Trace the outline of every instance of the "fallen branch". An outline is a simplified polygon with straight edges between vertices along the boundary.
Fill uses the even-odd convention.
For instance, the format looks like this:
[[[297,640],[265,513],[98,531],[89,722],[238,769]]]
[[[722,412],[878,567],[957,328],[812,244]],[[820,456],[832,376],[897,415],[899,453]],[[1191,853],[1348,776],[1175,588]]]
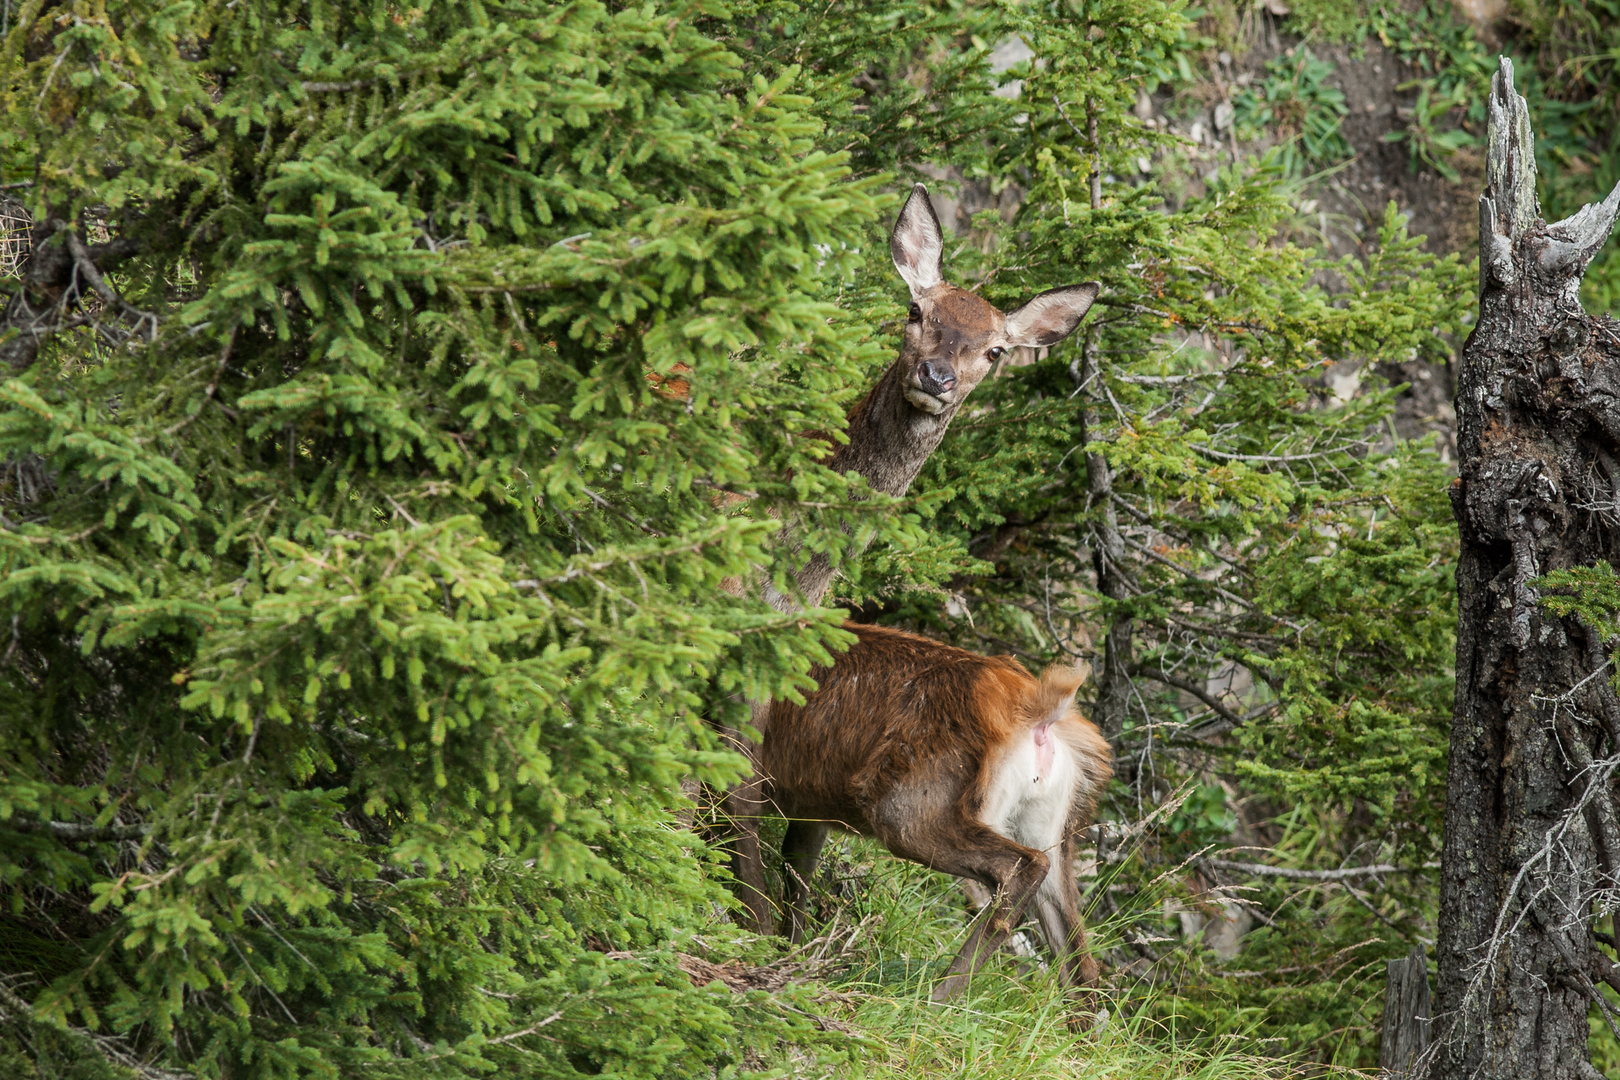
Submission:
[[[1393,873],[1411,874],[1438,868],[1439,863],[1426,863],[1417,868],[1403,867],[1391,864],[1380,864],[1331,870],[1306,870],[1211,858],[1199,861],[1214,869],[1260,877],[1272,877],[1290,880],[1323,882],[1351,880],[1362,877]]]

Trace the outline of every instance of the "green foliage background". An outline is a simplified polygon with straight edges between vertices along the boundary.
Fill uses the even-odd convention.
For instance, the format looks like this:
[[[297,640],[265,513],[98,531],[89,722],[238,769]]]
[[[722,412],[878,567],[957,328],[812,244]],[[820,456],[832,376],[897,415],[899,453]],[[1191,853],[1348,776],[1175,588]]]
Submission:
[[[1419,869],[1437,853],[1453,640],[1447,471],[1432,446],[1387,437],[1391,388],[1336,401],[1321,381],[1328,365],[1447,358],[1468,326],[1474,269],[1427,253],[1391,207],[1363,257],[1335,260],[1296,239],[1302,173],[1344,155],[1323,71],[1282,65],[1243,120],[1259,129],[1298,112],[1300,141],[1208,175],[1188,199],[1135,165],[1179,143],[1134,115],[1138,94],[1188,85],[1207,61],[1209,16],[1172,0],[572,3],[31,1],[4,7],[0,155],[42,252],[83,240],[103,260],[109,294],[55,294],[14,276],[8,315],[60,306],[38,358],[0,378],[0,892],[0,1046],[38,1076],[644,1076],[940,1069],[884,1034],[927,1023],[915,999],[963,923],[945,881],[844,846],[821,914],[869,930],[819,982],[740,992],[689,978],[692,957],[763,964],[782,954],[729,925],[725,868],[693,825],[692,793],[744,768],[712,733],[748,696],[794,696],[841,644],[848,611],[1025,660],[1102,659],[1104,637],[1128,627],[1131,706],[1112,726],[1121,772],[1087,902],[1111,971],[1112,1062],[1152,1075],[1264,1074],[1248,1051],[1360,1066],[1375,1061],[1380,962],[1421,939],[1433,905],[1422,872],[1347,891],[1233,885],[1202,859],[1262,825],[1267,857],[1306,867],[1389,861]],[[884,237],[906,183],[946,176],[935,188],[1006,196],[951,239],[946,274],[1005,308],[1057,284],[1101,279],[1104,294],[1080,335],[982,385],[908,499],[882,499],[824,467],[828,433],[894,354],[905,307]],[[1008,1055],[1026,1009],[1053,1042],[1027,1075],[1068,1074],[1085,1055],[1054,989],[1006,970],[979,1003]],[[787,618],[722,583],[788,572],[815,550],[841,560],[836,607]],[[1268,914],[1233,968],[1189,940],[1159,951],[1182,908],[1226,896]],[[1474,69],[1437,50],[1436,101],[1478,82]],[[1403,15],[1419,45],[1462,41],[1449,22]],[[992,47],[1016,35],[1042,60],[991,71]],[[1209,701],[1208,677],[1244,671],[1251,688]],[[929,1046],[973,1046],[976,1033],[939,1021]],[[1409,132],[1417,160],[1462,142]],[[1098,591],[1098,559],[1113,560],[1126,592]],[[1383,7],[1338,34],[1388,34]]]

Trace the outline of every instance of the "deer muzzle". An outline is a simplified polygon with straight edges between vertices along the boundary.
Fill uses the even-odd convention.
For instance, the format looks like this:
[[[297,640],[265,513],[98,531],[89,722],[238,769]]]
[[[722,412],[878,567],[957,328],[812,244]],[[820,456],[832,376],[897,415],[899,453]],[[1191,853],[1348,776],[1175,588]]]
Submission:
[[[913,372],[911,383],[905,394],[906,400],[916,407],[931,414],[939,414],[952,404],[953,392],[957,385],[957,379],[952,365],[948,361],[930,360],[919,364]]]

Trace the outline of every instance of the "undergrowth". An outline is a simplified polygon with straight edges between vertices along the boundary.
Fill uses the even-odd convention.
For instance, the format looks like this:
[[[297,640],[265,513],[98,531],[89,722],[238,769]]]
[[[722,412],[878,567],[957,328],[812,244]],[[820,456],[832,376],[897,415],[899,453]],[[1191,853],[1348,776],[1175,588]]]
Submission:
[[[1486,46],[1444,0],[1426,0],[1420,6],[1386,2],[1355,6],[1332,0],[1296,0],[1286,26],[1308,41],[1337,42],[1363,47],[1377,41],[1416,73],[1399,88],[1413,95],[1405,128],[1387,136],[1408,146],[1413,170],[1429,168],[1455,183],[1461,179],[1453,163],[1458,150],[1482,147],[1490,82],[1499,52],[1514,60],[1515,82],[1530,104],[1544,215],[1550,222],[1570,215],[1584,204],[1601,200],[1620,180],[1620,138],[1613,123],[1620,86],[1620,0],[1518,0],[1499,29],[1506,37],[1499,50]],[[1583,280],[1582,298],[1589,311],[1613,311],[1620,306],[1620,263],[1608,248],[1597,256]]]
[[[800,1060],[795,1074],[843,1077],[1029,1078],[1129,1076],[1251,1080],[1298,1075],[1304,1064],[1271,1029],[1282,1016],[1278,1009],[1218,993],[1207,1002],[1226,1014],[1218,1024],[1201,1009],[1187,1011],[1191,980],[1216,990],[1208,971],[1214,961],[1197,936],[1180,938],[1172,914],[1185,890],[1172,874],[1131,885],[1118,864],[1090,881],[1088,924],[1092,950],[1106,963],[1103,984],[1080,998],[1058,983],[1033,924],[1026,924],[1011,946],[985,965],[963,996],[944,1005],[930,1001],[928,992],[964,938],[972,913],[955,880],[892,857],[871,841],[847,837],[832,844],[818,884],[820,930],[806,952],[839,958],[817,976],[824,1025],[844,1032],[847,1042],[813,1066]],[[1133,961],[1133,943],[1165,952],[1152,973]],[[1239,967],[1267,949],[1263,933],[1252,936]],[[1340,1071],[1320,1051],[1309,1068],[1313,1075]],[[1279,1003],[1297,1019],[1302,1000]],[[1096,902],[1104,891],[1121,897],[1111,905]],[[1322,979],[1312,976],[1312,990],[1321,991]]]

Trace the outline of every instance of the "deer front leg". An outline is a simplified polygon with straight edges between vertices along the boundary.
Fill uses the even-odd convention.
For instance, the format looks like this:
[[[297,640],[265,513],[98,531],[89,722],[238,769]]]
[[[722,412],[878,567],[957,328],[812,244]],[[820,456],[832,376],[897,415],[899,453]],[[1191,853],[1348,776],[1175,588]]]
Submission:
[[[1047,874],[1049,860],[1042,854],[1007,841],[1007,850],[993,855],[990,861],[996,865],[996,899],[977,923],[947,970],[946,978],[937,984],[931,996],[936,1003],[950,1000],[966,988],[972,976],[1005,942],[1020,921],[1032,897]],[[1007,874],[1008,867],[1015,867]]]
[[[1049,872],[1050,861],[1045,854],[1001,836],[978,822],[960,818],[934,832],[925,852],[903,842],[902,837],[880,836],[892,850],[941,872],[978,881],[995,891],[995,899],[979,919],[932,995],[934,1001],[945,1001],[963,991],[973,974],[1006,941]]]
[[[796,945],[803,940],[808,928],[808,899],[811,882],[830,828],[826,823],[817,821],[793,820],[789,825],[783,842],[784,876],[787,880],[788,935],[791,942]]]
[[[737,893],[746,911],[745,921],[749,929],[760,934],[773,934],[776,926],[775,909],[766,886],[763,853],[760,838],[760,826],[766,807],[762,780],[751,776],[728,789],[721,798],[722,817],[728,833],[732,872],[738,886]]]

